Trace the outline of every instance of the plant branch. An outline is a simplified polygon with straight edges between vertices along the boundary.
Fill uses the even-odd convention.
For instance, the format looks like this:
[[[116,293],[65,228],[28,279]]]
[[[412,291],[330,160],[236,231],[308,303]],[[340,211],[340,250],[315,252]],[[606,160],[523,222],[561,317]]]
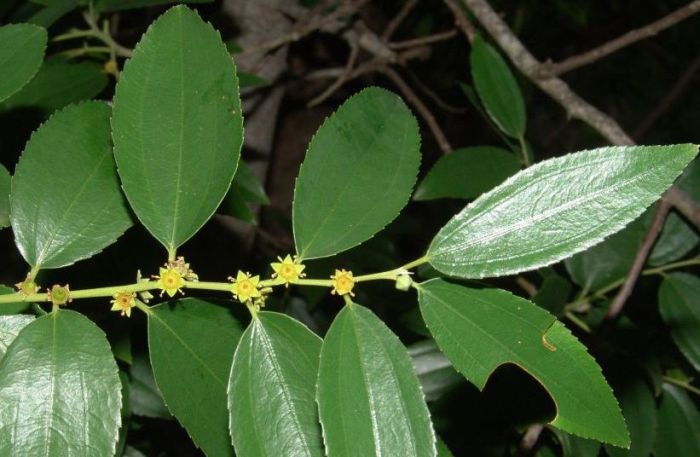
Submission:
[[[673,186],[668,190],[667,190],[663,197],[665,199],[672,205],[687,219],[692,223],[700,230],[700,206],[684,191],[677,186]]]
[[[357,59],[359,52],[359,46],[351,42],[350,47],[350,54],[343,72],[337,77],[337,79],[320,94],[307,103],[308,108],[316,106],[324,101],[339,89],[348,79],[352,75],[352,71]]]
[[[654,36],[664,30],[673,26],[699,12],[700,12],[700,0],[694,0],[688,4],[645,26],[630,31],[620,36],[586,52],[568,58],[560,62],[554,63],[545,63],[539,75],[540,78],[547,78],[560,75],[594,62],[615,52],[644,39]]]
[[[450,30],[438,33],[427,36],[396,42],[389,43],[389,47],[392,49],[397,50],[418,46],[430,44],[451,39],[457,35],[457,30]]]
[[[473,26],[466,16],[460,4],[458,4],[458,0],[444,0],[444,2],[452,12],[455,18],[455,23],[467,38],[470,43],[472,42],[475,35],[475,30]]]
[[[654,217],[649,227],[641,245],[636,254],[631,267],[625,278],[622,286],[614,298],[605,316],[605,320],[612,320],[618,317],[631,293],[640,275],[653,246],[663,228],[667,216],[670,210],[670,203],[662,198],[658,203]]]
[[[397,14],[388,24],[383,33],[381,37],[383,41],[389,41],[389,40],[413,9],[414,9],[418,2],[417,0],[409,0],[404,3],[401,9]]]
[[[378,70],[388,77],[399,89],[408,101],[418,112],[422,116],[435,138],[440,149],[446,154],[450,153],[453,149],[431,111],[427,107],[397,72],[388,66],[384,66]]]

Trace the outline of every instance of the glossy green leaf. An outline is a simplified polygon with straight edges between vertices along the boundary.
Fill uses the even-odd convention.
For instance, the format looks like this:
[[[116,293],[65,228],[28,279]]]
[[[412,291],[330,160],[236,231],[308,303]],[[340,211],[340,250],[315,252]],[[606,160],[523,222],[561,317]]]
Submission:
[[[4,315],[0,317],[0,361],[7,350],[7,349],[17,336],[21,330],[34,320],[34,316],[30,315]]]
[[[404,456],[427,457],[436,455],[435,437],[419,383],[406,350],[398,339],[373,312],[359,305],[353,304],[344,307],[336,317],[324,340],[321,355],[317,393],[320,416],[327,455],[332,456]]]
[[[37,72],[42,62],[47,42],[47,33],[44,28],[30,24],[11,24],[0,27],[0,101],[4,100],[27,84]]]
[[[10,200],[11,176],[7,169],[2,165],[0,165],[0,228],[4,228],[10,226]]]
[[[630,433],[631,443],[629,450],[607,446],[606,451],[609,457],[649,457],[652,451],[657,429],[657,414],[655,398],[653,394],[643,378],[637,377],[628,379],[627,385],[622,386],[616,390],[627,425]]]
[[[121,387],[117,367],[104,334],[99,328],[82,315],[72,311],[59,311],[38,318],[23,329],[8,349],[0,364],[0,455],[13,457],[114,455],[120,425]]]
[[[673,262],[684,257],[700,244],[700,238],[693,228],[692,228],[679,216],[674,211],[668,215],[663,229],[649,257],[648,261],[649,265],[658,266]]]
[[[457,373],[450,362],[441,352],[434,341],[430,340],[425,340],[412,344],[407,348],[408,352],[411,357],[414,368],[419,380],[426,401],[430,402],[438,399],[444,394],[463,382],[462,376]]]
[[[48,114],[64,107],[71,103],[91,99],[100,93],[107,85],[108,79],[99,65],[87,62],[79,63],[71,63],[54,59],[45,62],[31,81],[19,91],[0,104],[0,112],[16,108],[37,108]]]
[[[324,456],[323,445],[315,400],[321,339],[300,323],[289,317],[278,313],[260,312],[242,336],[234,357],[228,388],[231,436],[237,454],[241,456],[319,456]]]
[[[573,281],[586,290],[595,291],[625,277],[629,270],[646,233],[653,211],[649,211],[631,223],[622,230],[607,238],[602,242],[565,260],[565,265]]]
[[[134,357],[130,370],[130,388],[129,403],[132,413],[136,415],[154,418],[163,418],[167,419],[172,417],[165,404],[161,394],[156,385],[149,359],[145,355]]]
[[[696,370],[700,371],[700,278],[686,273],[672,273],[665,277],[659,290],[659,310],[663,319],[668,327],[677,346]]]
[[[227,383],[235,349],[242,332],[241,325],[226,308],[197,299],[189,298],[164,303],[153,308],[148,320],[148,339],[151,362],[156,383],[170,412],[175,416],[188,432],[197,446],[210,456],[234,455],[228,434]]]
[[[415,191],[414,200],[430,200],[442,198],[458,198],[471,200],[499,184],[520,169],[520,162],[513,154],[501,148],[486,146],[479,146],[455,150],[451,153],[440,158],[431,169]]]
[[[540,162],[510,178],[505,182],[468,205],[445,225],[432,241],[428,253],[430,263],[445,274],[469,278],[509,275],[554,263],[594,245],[622,228],[637,217],[666,190],[697,153],[696,145],[610,147],[586,151]]]
[[[131,224],[131,219],[121,192],[112,154],[109,123],[110,108],[103,102],[85,102],[78,105],[72,105],[56,113],[32,135],[16,167],[12,182],[11,205],[11,221],[17,246],[28,263],[36,268],[58,268],[91,256],[114,242]]]
[[[416,178],[420,161],[420,141],[418,124],[406,105],[398,96],[380,88],[372,87],[363,90],[349,99],[323,123],[311,141],[296,182],[293,206],[293,226],[297,253],[304,259],[326,257],[351,248],[370,238],[395,218],[408,201]]]
[[[176,6],[167,11],[152,24],[134,50],[134,55],[126,64],[116,88],[112,122],[116,161],[125,193],[137,216],[150,232],[171,252],[196,233],[215,211],[226,194],[236,170],[242,142],[242,118],[235,67],[217,32],[194,12],[183,6]]]
[[[692,456],[700,455],[700,414],[694,402],[686,392],[675,386],[664,384],[663,393],[659,407],[659,421],[654,450],[654,457],[669,457]]]
[[[472,76],[476,90],[487,112],[497,126],[506,134],[514,138],[518,138],[524,136],[526,125],[526,118],[525,107],[521,92],[513,74],[505,61],[496,50],[480,37],[476,35],[471,46],[470,63]]]
[[[629,446],[629,437],[618,405],[596,362],[588,353],[585,347],[553,316],[527,300],[498,289],[472,289],[436,279],[420,284],[419,289],[419,303],[426,323],[443,353],[466,378],[480,389],[484,388],[491,373],[502,364],[511,363],[519,366],[539,381],[552,397],[557,407],[557,413],[551,424],[565,431],[619,446]]]

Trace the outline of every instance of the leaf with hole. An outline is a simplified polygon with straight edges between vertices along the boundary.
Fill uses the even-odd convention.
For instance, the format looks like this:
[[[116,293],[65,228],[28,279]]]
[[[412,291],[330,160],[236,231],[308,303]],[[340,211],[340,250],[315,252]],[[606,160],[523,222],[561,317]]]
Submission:
[[[478,388],[483,389],[492,372],[501,365],[509,363],[519,366],[538,380],[552,397],[557,407],[557,414],[550,424],[565,431],[623,447],[629,447],[629,436],[617,402],[603,376],[600,368],[581,343],[553,316],[527,300],[498,289],[472,289],[436,279],[420,284],[418,289],[420,308],[426,323],[439,347],[457,370]]]

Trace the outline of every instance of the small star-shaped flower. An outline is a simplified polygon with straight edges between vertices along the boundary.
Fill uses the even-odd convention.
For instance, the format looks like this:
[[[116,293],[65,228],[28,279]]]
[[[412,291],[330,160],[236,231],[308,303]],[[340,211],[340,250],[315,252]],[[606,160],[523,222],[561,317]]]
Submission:
[[[51,301],[53,305],[60,306],[64,305],[71,301],[70,294],[69,285],[61,286],[56,284],[49,290],[48,295],[49,300]]]
[[[354,297],[355,295],[352,291],[354,287],[355,283],[352,272],[342,269],[340,270],[336,269],[335,274],[331,276],[332,283],[333,289],[331,293],[334,294],[340,295],[340,296],[349,294],[350,296]]]
[[[183,293],[181,288],[185,286],[185,281],[178,268],[165,268],[161,267],[159,270],[159,275],[155,277],[158,279],[156,286],[161,289],[161,296],[165,293],[167,293],[169,297],[173,297],[178,292]]]
[[[245,304],[248,300],[261,297],[261,293],[258,288],[260,280],[259,275],[251,276],[250,273],[245,273],[241,271],[238,271],[236,278],[229,277],[228,279],[233,282],[231,287],[231,291],[237,299]]]
[[[303,272],[305,268],[305,265],[301,264],[295,256],[294,260],[289,254],[283,259],[278,257],[279,262],[274,262],[270,264],[274,272],[272,276],[274,278],[278,278],[284,282],[286,286],[305,276]]]
[[[111,310],[121,312],[121,316],[125,316],[130,317],[131,313],[131,309],[135,306],[136,297],[136,293],[123,292],[119,292],[113,295],[113,300],[110,301],[112,304]]]

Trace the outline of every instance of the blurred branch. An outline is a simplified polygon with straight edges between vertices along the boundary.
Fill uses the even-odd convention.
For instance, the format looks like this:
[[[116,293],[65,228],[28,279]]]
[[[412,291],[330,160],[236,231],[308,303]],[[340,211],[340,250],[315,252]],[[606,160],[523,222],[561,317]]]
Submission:
[[[669,202],[662,198],[657,205],[657,207],[654,217],[636,254],[631,267],[625,278],[622,286],[618,291],[609,307],[605,317],[606,320],[614,320],[621,312],[627,300],[631,294],[655,242],[662,230],[667,216],[670,210],[671,206]]]
[[[671,90],[649,114],[642,122],[633,133],[633,137],[638,139],[645,134],[654,123],[663,115],[667,112],[689,86],[696,74],[700,69],[700,54],[695,59],[676,82]]]
[[[351,75],[351,74],[359,53],[359,48],[356,44],[352,43],[351,46],[350,54],[343,72],[338,76],[336,80],[319,95],[307,103],[308,108],[316,106],[324,101],[329,97],[345,83]]]
[[[403,41],[390,43],[389,46],[390,48],[395,50],[422,45],[425,45],[447,40],[452,38],[457,35],[457,30],[450,30],[448,31],[442,32],[427,36]]]
[[[540,424],[531,424],[526,430],[522,438],[517,451],[516,456],[521,457],[530,455],[532,451],[537,443],[542,432],[544,428],[544,426]]]
[[[465,13],[460,4],[458,4],[458,0],[444,0],[444,2],[452,12],[455,18],[455,23],[467,38],[471,44],[475,34],[475,30],[473,26],[467,17]]]
[[[673,206],[687,219],[699,229],[700,229],[700,206],[693,200],[691,196],[676,186],[672,186],[664,195],[663,198]]]
[[[440,149],[446,154],[450,153],[453,149],[432,113],[401,77],[398,73],[388,66],[384,66],[378,70],[387,76],[399,89],[407,100],[418,112],[422,116],[435,138]]]
[[[549,61],[543,65],[538,76],[540,78],[547,78],[563,74],[594,62],[615,52],[644,39],[651,37],[667,29],[699,12],[700,12],[700,0],[696,0],[674,11],[660,19],[640,28],[632,30],[600,46],[578,55],[570,57],[560,62],[553,63]]]
[[[415,7],[418,4],[417,0],[407,0],[404,4],[400,11],[397,14],[388,24],[383,33],[381,37],[383,41],[388,41],[393,35],[406,18]]]

